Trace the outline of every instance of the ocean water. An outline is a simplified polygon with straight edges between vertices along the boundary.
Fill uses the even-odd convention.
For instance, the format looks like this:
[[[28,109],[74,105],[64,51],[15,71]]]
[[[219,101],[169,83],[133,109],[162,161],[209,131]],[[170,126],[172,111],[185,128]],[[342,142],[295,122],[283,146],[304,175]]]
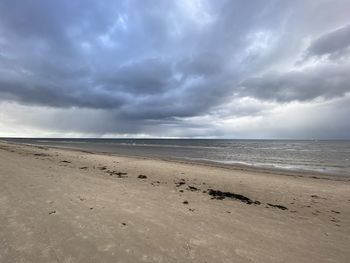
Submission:
[[[239,164],[257,167],[270,168],[277,168],[291,170],[298,170],[315,171],[330,174],[334,174],[346,176],[350,176],[350,141],[331,140],[327,141],[323,140],[318,141],[308,140],[237,140],[203,139],[10,139],[13,141],[33,144],[74,148],[86,150],[138,156],[165,158],[171,158],[204,161],[209,161],[235,165]]]

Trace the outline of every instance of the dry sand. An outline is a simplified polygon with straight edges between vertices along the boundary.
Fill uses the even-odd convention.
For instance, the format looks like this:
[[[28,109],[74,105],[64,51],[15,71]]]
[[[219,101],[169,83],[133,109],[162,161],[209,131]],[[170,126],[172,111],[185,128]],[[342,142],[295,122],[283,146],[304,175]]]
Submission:
[[[347,178],[320,179],[303,176],[293,176],[215,167],[206,165],[108,155],[53,148],[38,147],[0,142],[0,262],[147,262],[343,262],[350,262],[350,182]]]

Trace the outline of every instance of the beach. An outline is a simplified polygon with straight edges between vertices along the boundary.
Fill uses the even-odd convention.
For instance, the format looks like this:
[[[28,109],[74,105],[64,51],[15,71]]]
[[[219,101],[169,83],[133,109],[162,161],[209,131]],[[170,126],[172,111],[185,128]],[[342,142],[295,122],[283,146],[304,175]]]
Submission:
[[[350,262],[350,177],[330,177],[305,173],[283,174],[277,171],[252,170],[200,163],[127,156],[60,148],[0,142],[0,262],[201,262]]]

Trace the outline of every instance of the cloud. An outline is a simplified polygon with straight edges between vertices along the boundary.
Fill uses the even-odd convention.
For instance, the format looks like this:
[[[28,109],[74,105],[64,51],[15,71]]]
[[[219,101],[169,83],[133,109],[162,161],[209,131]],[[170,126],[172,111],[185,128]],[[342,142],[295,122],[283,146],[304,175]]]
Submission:
[[[7,104],[6,110],[15,112],[18,105],[35,109],[33,113],[38,118],[30,119],[31,123],[46,129],[50,126],[62,133],[75,130],[74,123],[80,122],[80,133],[109,134],[114,133],[158,135],[157,129],[178,136],[205,136],[222,134],[223,126],[218,130],[207,124],[193,125],[186,120],[207,117],[209,122],[217,122],[228,117],[260,118],[266,111],[297,101],[311,104],[316,100],[331,100],[344,97],[349,90],[349,62],[347,54],[349,47],[349,23],[348,12],[350,5],[346,0],[324,1],[257,1],[253,2],[221,0],[217,1],[200,0],[180,1],[108,1],[80,0],[76,1],[2,0],[0,4],[0,103]],[[49,119],[57,117],[57,112],[71,120],[64,128]],[[40,109],[49,115],[39,122]],[[95,126],[91,122],[90,116],[94,116]]]
[[[228,105],[224,105],[210,113],[205,115],[169,120],[141,120],[137,126],[129,119],[122,119],[109,111],[75,108],[76,109],[48,108],[43,109],[37,106],[26,106],[10,103],[0,104],[0,128],[3,136],[31,136],[35,135],[51,137],[121,137],[125,136],[154,137],[194,137],[217,138],[242,138],[249,139],[253,138],[288,139],[327,139],[338,138],[349,139],[350,124],[347,120],[350,113],[350,94],[346,94],[343,98],[337,98],[329,100],[321,100],[310,103],[302,102],[296,102],[285,104],[279,104],[275,102],[266,102],[248,98],[239,99]],[[228,112],[235,104],[238,109],[232,109],[235,114]]]
[[[160,94],[169,87],[177,83],[176,79],[173,77],[171,64],[158,58],[148,58],[144,60],[132,61],[119,67],[115,70],[111,70],[106,76],[102,76],[97,80],[97,84],[105,85],[107,89],[112,91],[116,90],[139,94]]]
[[[8,71],[1,76],[1,92],[4,98],[26,103],[57,107],[75,107],[119,109],[122,103],[127,104],[120,112],[129,115],[135,115],[133,107],[144,108],[150,114],[149,118],[178,117],[197,114],[223,100],[225,95],[231,92],[230,84],[232,72],[240,63],[234,60],[239,49],[245,45],[247,40],[236,35],[253,30],[254,22],[243,23],[247,13],[259,14],[261,6],[267,11],[273,12],[278,7],[265,7],[263,3],[256,5],[247,5],[238,2],[233,4],[229,1],[219,1],[216,7],[205,1],[196,1],[192,3],[169,4],[154,3],[124,2],[118,5],[111,5],[108,1],[97,5],[95,1],[71,3],[67,1],[56,3],[46,3],[42,6],[36,1],[30,1],[23,4],[15,1],[3,1],[1,8],[3,13],[1,29],[7,38],[4,44],[4,54],[13,58],[11,62],[4,62],[2,68]],[[258,21],[263,20],[269,13],[253,16]],[[237,24],[228,31],[225,29],[231,24]],[[148,109],[150,104],[155,105],[155,110]],[[11,47],[8,42],[19,43]],[[172,104],[174,109],[167,109]],[[9,80],[8,73],[12,75]],[[26,51],[33,48],[32,52]],[[228,53],[232,54],[230,59]]]
[[[285,72],[270,72],[258,77],[255,77],[244,80],[241,84],[240,93],[245,95],[267,100],[274,100],[283,102],[298,101],[310,101],[319,97],[326,98],[331,98],[344,96],[345,93],[350,92],[350,86],[347,84],[350,83],[350,64],[333,64],[319,65],[314,67],[306,68],[302,70],[293,70]]]
[[[312,42],[306,51],[307,57],[316,56],[333,55],[338,55],[344,51],[349,50],[350,44],[350,25],[348,25],[343,27],[324,34]]]

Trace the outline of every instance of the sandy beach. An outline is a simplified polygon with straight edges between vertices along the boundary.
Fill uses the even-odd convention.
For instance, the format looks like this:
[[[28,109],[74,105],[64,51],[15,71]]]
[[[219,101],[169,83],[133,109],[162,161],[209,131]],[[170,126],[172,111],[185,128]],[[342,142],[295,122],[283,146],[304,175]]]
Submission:
[[[201,164],[111,155],[74,150],[42,147],[0,142],[0,263],[22,262],[193,262],[350,262],[350,182],[348,177],[324,178],[300,174],[290,175],[260,171],[249,171]]]

